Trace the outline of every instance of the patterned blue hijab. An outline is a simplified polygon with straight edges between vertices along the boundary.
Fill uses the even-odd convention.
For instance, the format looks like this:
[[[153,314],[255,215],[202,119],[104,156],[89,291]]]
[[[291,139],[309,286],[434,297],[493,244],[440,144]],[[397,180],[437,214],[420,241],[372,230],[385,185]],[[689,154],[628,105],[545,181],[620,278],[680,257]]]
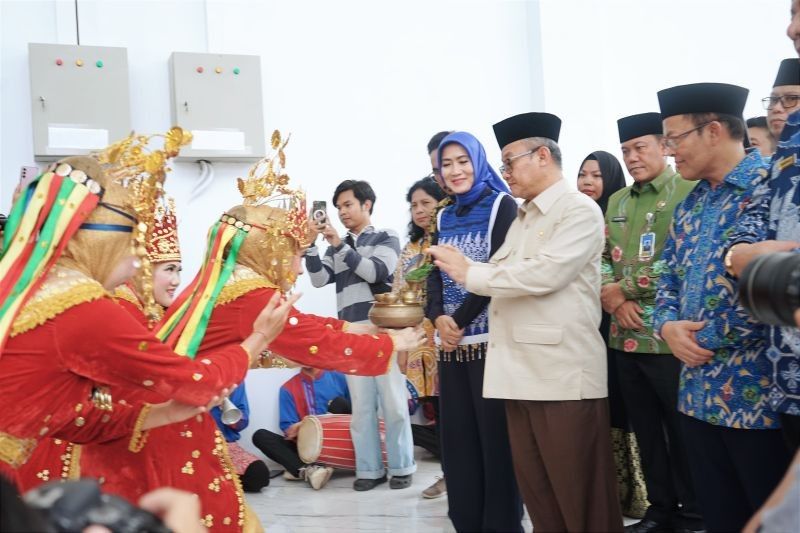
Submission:
[[[444,147],[450,144],[457,144],[463,147],[466,151],[472,164],[474,172],[474,179],[472,187],[468,192],[456,195],[456,205],[459,207],[472,205],[480,199],[487,187],[498,192],[504,192],[510,194],[509,188],[492,167],[488,164],[484,148],[478,140],[470,133],[457,131],[450,134],[443,139],[439,146],[437,155],[439,167],[441,169],[442,152]]]

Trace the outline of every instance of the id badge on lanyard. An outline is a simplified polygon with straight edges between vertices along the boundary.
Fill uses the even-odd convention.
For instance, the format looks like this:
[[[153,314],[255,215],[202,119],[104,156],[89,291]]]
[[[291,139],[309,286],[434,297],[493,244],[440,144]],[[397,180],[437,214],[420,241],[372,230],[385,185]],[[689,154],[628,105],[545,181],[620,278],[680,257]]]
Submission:
[[[638,256],[640,261],[649,261],[655,256],[656,240],[656,236],[652,229],[652,227],[655,217],[653,213],[646,213],[646,219],[647,223],[645,232],[640,235],[639,250]]]

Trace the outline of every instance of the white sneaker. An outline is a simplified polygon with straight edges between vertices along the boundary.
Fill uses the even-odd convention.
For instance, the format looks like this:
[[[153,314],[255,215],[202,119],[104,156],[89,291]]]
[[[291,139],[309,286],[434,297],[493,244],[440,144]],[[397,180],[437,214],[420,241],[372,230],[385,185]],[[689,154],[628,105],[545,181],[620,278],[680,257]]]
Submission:
[[[319,490],[325,486],[332,476],[333,468],[317,465],[313,465],[306,467],[305,472],[306,479],[313,489]]]
[[[446,485],[444,477],[438,477],[437,475],[436,481],[430,486],[422,491],[422,497],[429,499],[434,499],[439,498],[446,495],[447,493]]]

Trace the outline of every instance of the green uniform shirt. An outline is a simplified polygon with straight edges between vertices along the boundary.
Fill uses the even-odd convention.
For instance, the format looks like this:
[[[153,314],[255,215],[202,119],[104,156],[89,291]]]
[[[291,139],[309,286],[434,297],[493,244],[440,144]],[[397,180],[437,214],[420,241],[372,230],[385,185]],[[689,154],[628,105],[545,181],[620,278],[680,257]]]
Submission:
[[[660,273],[655,266],[662,252],[675,208],[693,188],[696,183],[685,180],[668,165],[663,172],[652,181],[642,184],[636,183],[617,192],[610,197],[606,214],[606,244],[602,261],[602,285],[618,281],[626,299],[635,301],[644,311],[642,317],[645,327],[643,331],[622,329],[612,314],[609,335],[609,347],[620,351],[644,353],[667,354],[672,353],[666,342],[657,339],[653,332],[653,313],[655,305],[656,287]]]

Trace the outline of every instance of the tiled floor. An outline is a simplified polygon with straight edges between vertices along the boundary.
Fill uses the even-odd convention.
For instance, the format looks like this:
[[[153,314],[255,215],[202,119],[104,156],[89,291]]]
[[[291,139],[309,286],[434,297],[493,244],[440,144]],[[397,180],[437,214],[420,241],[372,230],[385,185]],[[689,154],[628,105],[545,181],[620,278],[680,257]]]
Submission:
[[[261,520],[268,533],[321,532],[373,532],[434,533],[454,531],[447,517],[447,498],[443,497],[435,500],[428,500],[421,497],[420,492],[431,484],[437,475],[441,475],[439,463],[425,452],[416,447],[418,470],[413,479],[413,485],[407,489],[391,490],[387,482],[368,492],[355,492],[352,488],[354,474],[338,470],[326,487],[316,492],[305,482],[287,481],[280,477],[273,479],[271,485],[258,494],[249,494],[247,500]],[[526,515],[524,526],[526,531],[531,531],[532,527]]]

